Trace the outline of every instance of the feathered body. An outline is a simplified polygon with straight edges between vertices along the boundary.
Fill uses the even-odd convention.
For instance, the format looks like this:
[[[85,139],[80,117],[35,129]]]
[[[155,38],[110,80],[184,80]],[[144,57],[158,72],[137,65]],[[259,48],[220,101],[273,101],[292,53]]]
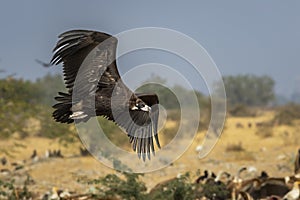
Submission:
[[[117,39],[109,34],[99,32],[83,30],[72,30],[64,33],[59,36],[59,40],[53,51],[54,53],[51,63],[56,65],[62,63],[65,83],[68,93],[59,92],[59,96],[54,98],[59,102],[52,107],[55,109],[53,116],[56,121],[64,123],[81,122],[87,122],[91,117],[98,116],[102,116],[114,122],[125,129],[128,135],[134,151],[145,160],[146,155],[150,160],[150,152],[155,153],[153,138],[154,136],[157,146],[160,148],[159,140],[157,134],[158,117],[159,113],[158,104],[159,102],[156,94],[135,94],[123,83],[117,68],[116,57]]]

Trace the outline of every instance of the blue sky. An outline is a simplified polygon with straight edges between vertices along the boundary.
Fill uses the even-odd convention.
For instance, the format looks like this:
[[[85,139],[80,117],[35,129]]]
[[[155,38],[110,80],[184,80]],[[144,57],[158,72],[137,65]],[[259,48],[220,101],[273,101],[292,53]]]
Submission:
[[[259,75],[270,75],[276,82],[276,92],[280,94],[289,95],[295,90],[300,90],[300,11],[300,1],[290,1],[286,2],[273,0],[263,1],[191,1],[187,2],[165,1],[151,1],[146,2],[134,1],[81,1],[77,0],[61,1],[55,0],[47,1],[29,0],[25,1],[3,0],[0,4],[0,24],[1,30],[0,45],[0,68],[7,72],[0,74],[2,76],[14,73],[19,77],[33,80],[44,75],[49,72],[61,72],[59,67],[44,68],[36,63],[35,59],[50,61],[51,53],[57,39],[58,34],[70,29],[92,29],[114,34],[130,29],[149,26],[169,28],[183,33],[191,37],[201,44],[208,52],[215,62],[223,75],[232,75],[249,73]],[[126,69],[120,69],[121,73],[131,68],[126,65]],[[146,61],[156,62],[148,57]]]

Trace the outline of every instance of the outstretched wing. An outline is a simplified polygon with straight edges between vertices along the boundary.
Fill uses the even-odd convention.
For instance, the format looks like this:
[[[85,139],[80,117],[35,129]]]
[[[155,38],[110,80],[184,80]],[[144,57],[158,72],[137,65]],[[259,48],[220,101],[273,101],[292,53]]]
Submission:
[[[153,128],[153,134],[155,138],[157,144],[160,149],[160,145],[158,137],[158,125],[159,109],[158,105],[159,103],[158,96],[155,94],[145,94],[139,93],[141,94],[135,94],[149,106],[151,107],[151,112],[149,113],[150,115],[151,120]]]
[[[65,84],[71,94],[76,89],[76,93],[80,95],[85,96],[96,91],[98,85],[100,80],[105,84],[113,84],[119,80],[120,76],[116,66],[116,56],[117,38],[105,33],[85,30],[72,30],[64,33],[59,36],[60,39],[53,51],[54,55],[51,61],[51,64],[58,64],[63,63],[63,69]],[[74,88],[75,81],[76,79],[76,88]]]
[[[114,108],[114,105],[119,105],[113,101],[112,106],[112,116],[113,116],[112,120],[116,122],[117,124],[125,129],[129,138],[129,140],[132,145],[133,150],[137,152],[139,157],[142,157],[144,161],[147,156],[150,160],[151,151],[155,155],[154,138],[158,148],[160,148],[160,144],[157,131],[159,111],[158,104],[159,103],[158,98],[156,94],[133,94],[130,101],[136,98],[142,100],[145,104],[145,106],[150,106],[149,110],[138,109],[129,105],[129,108],[123,109],[119,106]],[[119,98],[116,99],[119,100]]]
[[[71,123],[75,119],[79,121],[87,121],[91,116],[98,115],[104,116],[126,129],[134,150],[145,159],[146,154],[150,160],[150,152],[154,152],[153,136],[159,148],[160,146],[157,135],[158,113],[158,99],[156,95],[142,94],[133,94],[121,80],[116,64],[116,55],[117,39],[114,37],[105,33],[82,30],[74,30],[63,33],[59,37],[60,39],[54,49],[54,55],[50,64],[58,64],[63,63],[63,68],[65,84],[68,89],[68,94],[60,93],[56,100],[60,102],[54,105],[55,110],[53,114],[55,120],[65,123]],[[131,109],[131,103],[136,101],[138,98],[145,102],[152,110],[147,111]]]

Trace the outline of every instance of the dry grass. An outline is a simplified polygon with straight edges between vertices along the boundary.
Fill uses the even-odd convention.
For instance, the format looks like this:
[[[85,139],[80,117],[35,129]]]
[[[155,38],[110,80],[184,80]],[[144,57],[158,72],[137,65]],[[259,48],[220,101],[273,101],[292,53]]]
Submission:
[[[300,143],[299,134],[300,129],[299,126],[294,127],[290,126],[278,126],[274,128],[270,137],[262,137],[256,134],[258,128],[254,126],[249,128],[247,124],[250,122],[254,124],[257,122],[266,122],[271,120],[274,114],[271,112],[266,112],[256,117],[231,117],[226,120],[226,128],[217,144],[213,149],[208,156],[199,161],[195,148],[202,143],[205,131],[199,132],[191,145],[183,155],[170,166],[155,172],[147,173],[141,179],[147,184],[147,188],[151,189],[159,182],[174,177],[179,173],[183,173],[189,171],[193,173],[199,169],[203,172],[206,168],[216,172],[222,169],[235,174],[240,167],[249,165],[254,166],[259,170],[267,170],[270,175],[275,176],[284,176],[289,175],[293,172],[281,171],[276,167],[280,164],[284,164],[293,169],[292,157],[298,148]],[[71,190],[80,190],[84,192],[90,189],[87,185],[78,183],[76,179],[83,177],[93,178],[105,175],[109,173],[116,173],[115,171],[101,164],[92,157],[77,157],[73,158],[56,159],[48,161],[39,162],[35,164],[30,168],[29,172],[36,183],[33,190],[42,191],[50,190],[54,186]],[[47,149],[61,149],[63,153],[66,157],[79,153],[80,142],[71,145],[67,148],[61,145],[55,140],[32,137],[22,140],[13,139],[6,141],[0,141],[0,150],[7,150],[12,156],[7,156],[4,151],[0,152],[0,157],[5,156],[12,162],[27,159],[35,148],[42,157]],[[162,133],[160,136],[163,144],[168,144],[169,138]],[[172,122],[168,122],[165,128],[170,129],[175,127],[177,123]],[[236,128],[237,123],[243,124],[244,128]],[[182,142],[186,139],[182,137]]]
[[[266,127],[258,127],[256,131],[256,135],[260,136],[258,137],[267,138],[271,138],[273,135],[273,128],[268,126]]]

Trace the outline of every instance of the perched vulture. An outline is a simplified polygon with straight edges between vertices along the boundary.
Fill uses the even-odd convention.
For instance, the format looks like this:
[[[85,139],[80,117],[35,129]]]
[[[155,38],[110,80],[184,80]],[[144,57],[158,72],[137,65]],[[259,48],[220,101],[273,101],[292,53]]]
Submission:
[[[52,107],[55,109],[53,116],[56,121],[61,123],[84,122],[95,116],[102,116],[114,122],[119,126],[126,130],[130,142],[134,151],[136,151],[139,157],[150,159],[150,153],[155,154],[153,136],[159,149],[160,145],[157,133],[159,111],[158,106],[159,101],[156,94],[145,94],[133,93],[122,81],[117,68],[116,59],[117,38],[105,33],[86,30],[70,30],[59,35],[59,39],[53,51],[54,55],[51,61],[51,65],[63,64],[63,71],[66,88],[68,89],[68,93],[59,92],[57,97],[54,98],[59,102]]]
[[[299,147],[295,160],[294,170],[296,176],[297,174],[299,177],[300,173],[300,148]]]

